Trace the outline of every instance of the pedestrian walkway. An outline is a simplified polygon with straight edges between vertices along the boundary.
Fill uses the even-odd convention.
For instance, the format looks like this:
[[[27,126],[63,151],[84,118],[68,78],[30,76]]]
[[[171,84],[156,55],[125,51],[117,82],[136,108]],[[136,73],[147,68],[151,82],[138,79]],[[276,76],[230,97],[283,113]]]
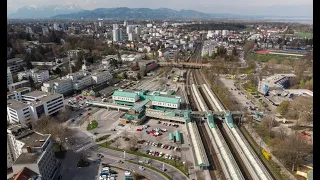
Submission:
[[[247,130],[251,136],[256,142],[259,145],[272,156],[272,159],[278,166],[280,166],[282,172],[286,174],[291,180],[295,180],[296,179],[283,165],[274,155],[272,155],[271,150],[268,146],[256,132],[253,128],[246,124],[247,125],[244,125]]]

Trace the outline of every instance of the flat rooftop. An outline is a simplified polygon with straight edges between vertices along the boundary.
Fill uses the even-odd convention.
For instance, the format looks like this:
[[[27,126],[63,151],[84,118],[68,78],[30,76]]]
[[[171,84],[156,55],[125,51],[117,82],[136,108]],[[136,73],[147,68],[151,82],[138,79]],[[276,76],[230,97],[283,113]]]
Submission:
[[[31,164],[36,163],[39,157],[41,156],[42,152],[40,154],[40,152],[38,153],[22,153],[14,163],[15,164]]]
[[[61,96],[62,96],[62,94],[54,93],[52,94],[40,91],[32,91],[28,93],[23,95],[23,96],[34,97],[41,97],[41,98],[38,99],[41,101],[45,101],[43,102],[49,101],[55,98],[57,98]],[[44,96],[42,97],[40,96]]]
[[[15,83],[10,84],[9,86],[14,86],[25,83],[29,83],[29,81],[27,80],[22,80],[24,81],[20,81]]]
[[[19,88],[13,91],[7,92],[7,95],[9,95],[19,92],[27,90],[31,90],[30,89],[29,87],[21,87],[23,88]]]
[[[32,148],[33,147],[41,147],[46,141],[50,135],[46,134],[44,134],[44,135],[37,132],[33,132],[33,133],[27,135],[19,139],[19,141],[23,142],[24,143],[25,143],[24,147],[29,146]]]
[[[8,99],[7,102],[7,106],[15,110],[18,110],[28,107],[29,105],[13,99]]]

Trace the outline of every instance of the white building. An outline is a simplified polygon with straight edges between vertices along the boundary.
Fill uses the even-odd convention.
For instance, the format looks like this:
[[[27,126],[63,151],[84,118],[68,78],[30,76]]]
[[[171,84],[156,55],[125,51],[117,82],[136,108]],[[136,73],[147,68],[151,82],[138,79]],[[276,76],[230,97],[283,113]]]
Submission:
[[[135,32],[134,31],[134,26],[132,25],[128,25],[126,28],[126,32],[127,34]]]
[[[20,123],[24,125],[30,125],[32,124],[31,117],[30,108],[28,104],[20,102],[20,101],[12,99],[8,99],[10,100],[7,100],[7,117],[9,122],[12,123]]]
[[[17,89],[25,87],[30,87],[30,84],[28,80],[25,80],[21,81],[14,83],[8,85],[8,87],[9,91],[15,91]]]
[[[99,21],[98,25],[99,23],[99,27],[102,27],[103,26],[103,22],[101,21]]]
[[[43,27],[42,30],[43,35],[48,35],[49,33],[49,31],[48,27]]]
[[[34,33],[33,32],[31,27],[26,27],[26,33],[30,34]]]
[[[228,30],[222,30],[222,36],[226,36],[230,33],[229,32]]]
[[[30,77],[32,78],[34,82],[38,82],[41,83],[46,81],[50,78],[49,75],[49,71],[47,70],[43,70],[31,69],[33,70],[29,70],[21,72],[18,73],[18,78],[20,81],[25,78],[28,79]]]
[[[136,26],[135,29],[135,35],[136,33],[139,37],[141,34],[141,26]]]
[[[119,29],[119,25],[117,24],[113,24],[113,30],[118,29]]]
[[[53,142],[50,134],[43,134],[29,130],[30,131],[26,130],[22,133],[16,132],[8,132],[8,136],[11,138],[8,138],[9,144],[12,143],[11,148],[15,144],[19,144],[19,148],[16,149],[21,153],[12,165],[13,173],[16,174],[24,168],[26,167],[31,170],[40,175],[42,180],[48,180],[53,179],[55,172],[58,168],[58,161],[55,157],[53,149]]]
[[[13,91],[11,91],[7,93],[7,99],[13,99],[21,101],[22,99],[22,95],[26,94],[27,93],[31,92],[31,88],[29,87],[22,87],[24,88],[20,88]]]
[[[151,24],[147,24],[147,27],[150,28],[154,25]]]
[[[128,26],[128,22],[126,21],[125,20],[123,26]]]
[[[92,80],[93,84],[100,84],[108,81],[113,78],[112,74],[108,71],[104,71],[100,72],[96,72],[91,75]]]
[[[53,27],[55,31],[56,30],[59,30],[59,24],[58,23],[54,23]]]
[[[26,63],[20,58],[11,58],[13,59],[8,59],[7,62],[7,68],[9,68],[12,74],[16,74],[18,72],[23,70],[23,67],[27,66],[26,65]]]
[[[137,41],[138,39],[138,38],[137,34],[133,33],[128,33],[128,41]]]
[[[118,42],[116,41],[121,41],[122,39],[122,30],[118,29],[114,29],[112,30],[113,36],[113,41]]]
[[[41,85],[41,89],[43,92],[52,93],[56,93],[65,94],[73,91],[73,87],[72,80],[70,79],[54,79],[56,80],[47,81],[49,82],[44,82],[42,86]]]
[[[9,85],[13,83],[13,78],[11,72],[9,68],[7,68],[7,88],[8,86]]]
[[[7,113],[9,122],[18,123],[20,123],[24,125],[29,125],[33,122],[34,123],[43,115],[47,116],[57,112],[61,110],[64,110],[64,98],[62,94],[52,94],[46,93],[39,91],[34,91],[21,95],[21,101],[16,100],[12,99],[7,100]]]
[[[266,87],[268,90],[277,89],[285,89],[290,86],[290,82],[291,78],[297,77],[293,74],[276,74],[271,76],[270,76],[265,79],[260,80],[258,86],[258,91],[262,93],[265,93]]]
[[[73,89],[76,90],[82,90],[91,85],[92,85],[92,83],[91,76],[89,75],[87,76],[81,76],[83,77],[76,79],[78,80],[73,81]]]

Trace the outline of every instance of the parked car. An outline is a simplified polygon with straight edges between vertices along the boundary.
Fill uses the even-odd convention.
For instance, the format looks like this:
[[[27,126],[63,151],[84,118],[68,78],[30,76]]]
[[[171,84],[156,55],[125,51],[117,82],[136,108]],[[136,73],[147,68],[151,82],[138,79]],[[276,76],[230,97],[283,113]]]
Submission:
[[[145,170],[145,167],[141,166],[139,166],[140,171],[141,170]]]

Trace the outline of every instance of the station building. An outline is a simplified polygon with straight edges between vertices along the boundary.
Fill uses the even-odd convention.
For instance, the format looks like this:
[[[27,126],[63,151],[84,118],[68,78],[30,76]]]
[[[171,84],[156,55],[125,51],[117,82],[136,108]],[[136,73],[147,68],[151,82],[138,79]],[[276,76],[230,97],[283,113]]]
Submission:
[[[141,91],[127,90],[123,90],[119,89],[114,92],[112,98],[115,104],[122,105],[133,106],[125,115],[125,120],[137,123],[143,121],[146,117],[145,115],[148,108],[156,111],[163,112],[168,110],[172,111],[173,110],[179,110],[181,102],[181,97],[173,95],[173,92],[150,91]]]

